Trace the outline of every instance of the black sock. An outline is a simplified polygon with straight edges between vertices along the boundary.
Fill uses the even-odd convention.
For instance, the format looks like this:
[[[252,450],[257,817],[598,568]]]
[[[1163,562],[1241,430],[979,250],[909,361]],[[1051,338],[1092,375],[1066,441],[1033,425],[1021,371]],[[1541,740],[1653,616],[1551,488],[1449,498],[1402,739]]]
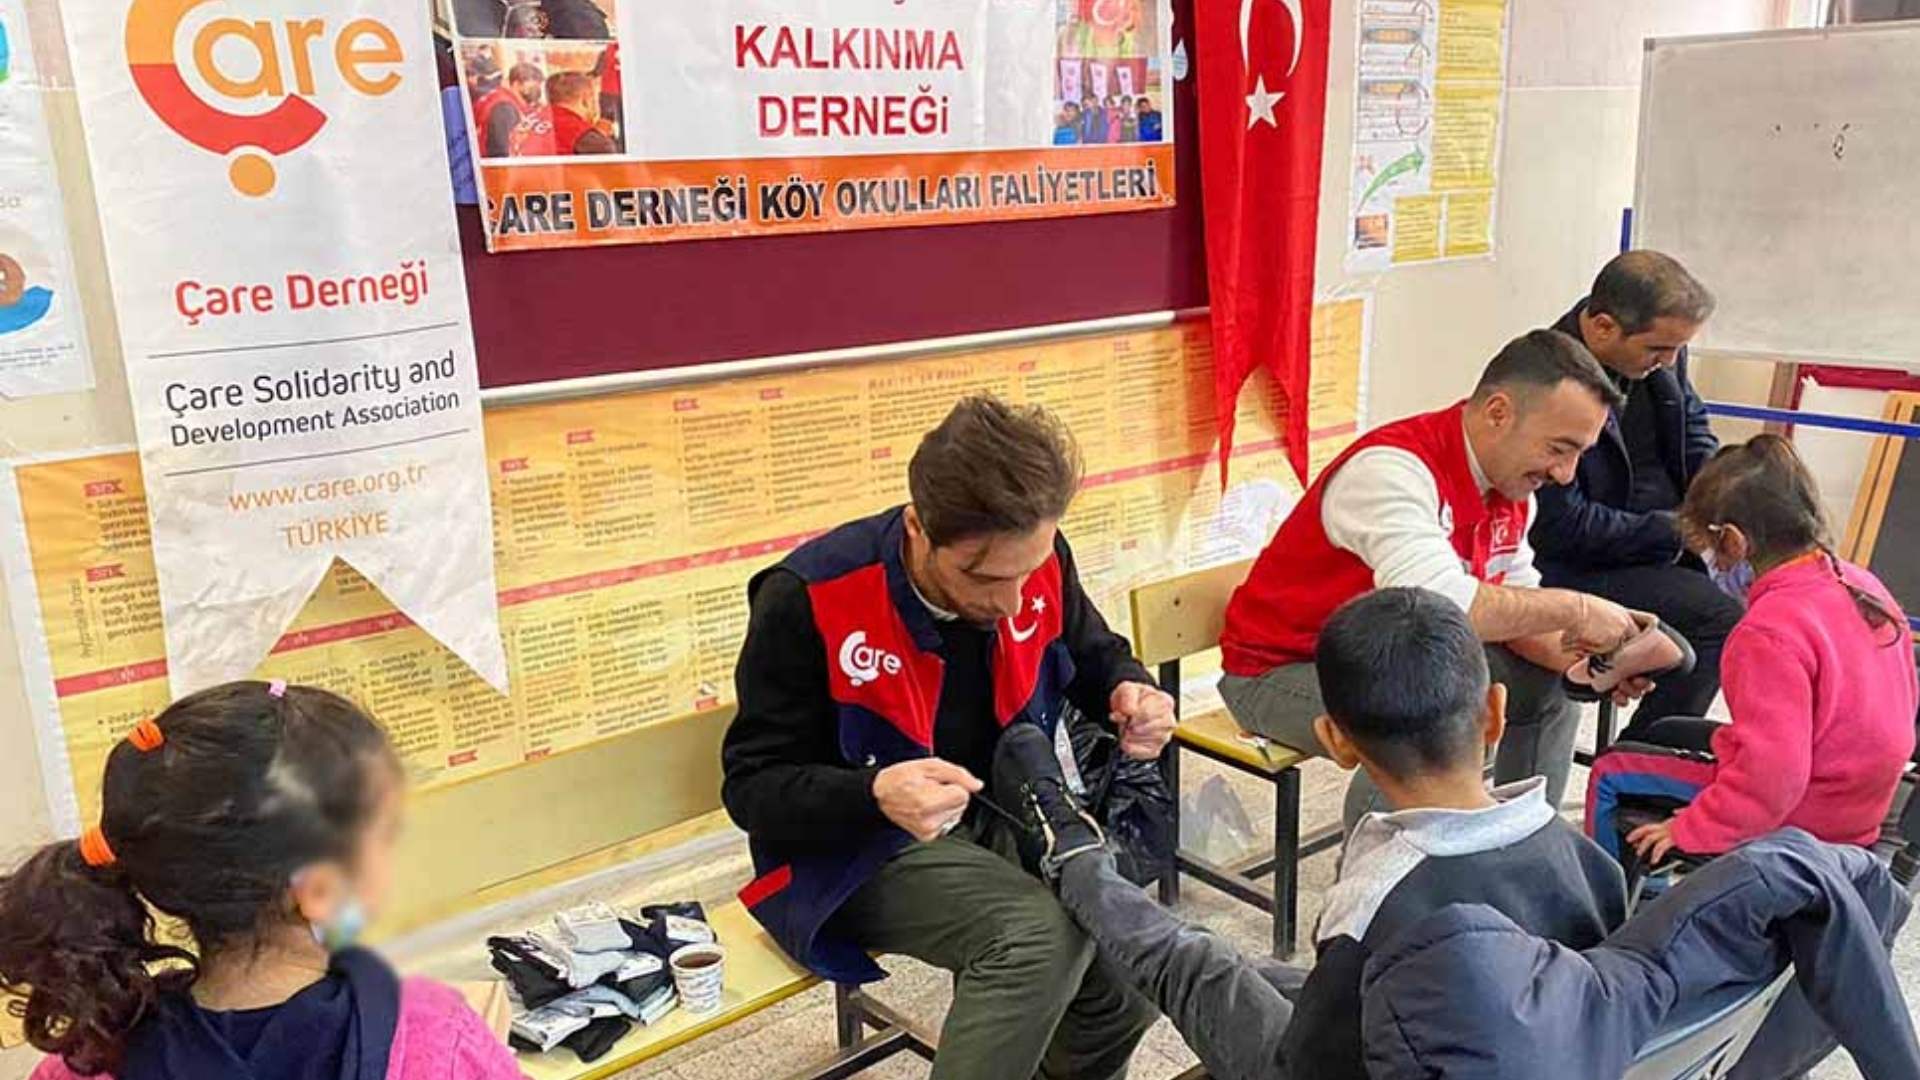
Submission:
[[[523,939],[511,937],[492,937],[487,942],[493,968],[507,977],[524,1007],[529,1010],[538,1008],[568,993],[573,989],[566,978],[566,971],[558,969],[545,952]]]
[[[586,1027],[563,1040],[561,1045],[573,1050],[583,1063],[592,1063],[605,1055],[633,1028],[633,1022],[622,1016],[611,1016],[596,1019]]]

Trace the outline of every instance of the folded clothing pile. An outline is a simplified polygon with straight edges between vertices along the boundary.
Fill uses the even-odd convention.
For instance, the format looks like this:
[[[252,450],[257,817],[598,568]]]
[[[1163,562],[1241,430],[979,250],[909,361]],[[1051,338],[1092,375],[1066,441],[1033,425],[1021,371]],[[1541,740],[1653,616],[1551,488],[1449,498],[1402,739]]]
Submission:
[[[523,1052],[546,1052],[564,1045],[589,1064],[603,1056],[637,1024],[652,1024],[679,1004],[667,962],[672,952],[687,945],[717,941],[700,903],[687,902],[646,906],[626,914],[605,903],[591,903],[560,912],[554,917],[552,931],[540,929],[487,939],[492,966],[508,978],[517,1007],[511,1028],[510,1045]]]

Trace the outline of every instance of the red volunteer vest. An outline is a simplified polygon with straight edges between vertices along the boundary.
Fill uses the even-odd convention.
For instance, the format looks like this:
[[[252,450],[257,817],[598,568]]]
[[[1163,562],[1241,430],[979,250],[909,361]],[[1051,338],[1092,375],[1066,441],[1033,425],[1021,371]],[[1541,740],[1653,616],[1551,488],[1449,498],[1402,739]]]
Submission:
[[[876,563],[850,574],[808,585],[814,617],[826,647],[831,695],[838,706],[858,708],[886,721],[916,745],[931,753],[944,671],[942,657],[918,644],[889,593],[885,564]],[[1003,621],[995,638],[993,659],[995,719],[1003,727],[1033,700],[1046,650],[1062,633],[1060,565],[1052,555],[1023,586],[1024,611],[1019,618]],[[843,729],[843,745],[858,736]]]
[[[1229,603],[1222,636],[1223,668],[1230,674],[1255,677],[1279,666],[1312,661],[1319,631],[1331,614],[1348,600],[1374,588],[1374,571],[1355,554],[1334,546],[1326,536],[1320,513],[1326,484],[1354,455],[1373,447],[1393,447],[1415,454],[1433,474],[1439,491],[1441,520],[1465,569],[1477,579],[1494,585],[1504,581],[1528,529],[1530,501],[1513,501],[1495,492],[1482,493],[1473,475],[1463,428],[1464,402],[1439,411],[1408,418],[1380,428],[1355,442],[1318,477],[1275,535]]]

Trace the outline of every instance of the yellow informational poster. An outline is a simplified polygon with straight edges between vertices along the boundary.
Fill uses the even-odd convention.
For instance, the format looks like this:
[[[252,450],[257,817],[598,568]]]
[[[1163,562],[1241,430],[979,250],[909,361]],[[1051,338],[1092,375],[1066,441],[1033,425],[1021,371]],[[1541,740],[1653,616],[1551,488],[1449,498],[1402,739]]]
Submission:
[[[1491,251],[1492,191],[1461,192],[1445,195],[1446,234],[1444,238],[1444,257],[1464,257],[1487,254]]]
[[[1509,0],[1362,0],[1357,5],[1357,77],[1346,267],[1352,273],[1376,272],[1407,263],[1487,255],[1493,251],[1494,206],[1503,108]]]
[[[1420,195],[1398,198],[1394,204],[1395,222],[1393,236],[1393,262],[1398,263],[1428,261],[1439,257],[1444,203],[1441,195]]]
[[[387,728],[419,785],[440,786],[571,749],[730,700],[732,666],[747,614],[746,579],[804,540],[843,521],[905,501],[905,468],[919,440],[961,395],[982,390],[1056,409],[1077,435],[1088,467],[1083,491],[1064,525],[1091,595],[1124,633],[1126,590],[1137,583],[1253,553],[1297,498],[1263,380],[1243,397],[1231,490],[1220,491],[1213,433],[1213,372],[1206,324],[1193,324],[979,353],[841,366],[594,398],[494,409],[485,415],[502,632],[511,670],[511,694],[499,695],[344,564],[337,564],[257,674],[327,687],[360,700]],[[93,815],[104,755],[135,723],[168,703],[161,618],[138,456],[127,452],[17,463],[0,475],[0,535],[55,822],[70,832]],[[1353,439],[1363,416],[1367,302],[1357,297],[1316,308],[1311,426],[1316,469]]]

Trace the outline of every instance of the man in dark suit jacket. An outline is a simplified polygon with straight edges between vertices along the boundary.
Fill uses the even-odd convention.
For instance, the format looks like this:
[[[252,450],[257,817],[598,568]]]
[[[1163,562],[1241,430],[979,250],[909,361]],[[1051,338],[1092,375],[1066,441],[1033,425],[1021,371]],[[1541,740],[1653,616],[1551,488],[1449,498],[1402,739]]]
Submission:
[[[1614,258],[1601,270],[1589,294],[1554,325],[1585,344],[1628,396],[1624,407],[1612,410],[1599,442],[1584,454],[1572,485],[1543,488],[1538,494],[1538,517],[1529,535],[1546,585],[1598,594],[1633,609],[1656,612],[1695,646],[1698,662],[1692,675],[1664,682],[1644,698],[1625,736],[1666,715],[1703,715],[1718,694],[1720,647],[1744,610],[1740,601],[1720,591],[1682,540],[1675,515],[1694,476],[1718,447],[1705,408],[1689,379],[1687,345],[1713,311],[1714,297],[1674,259],[1654,251],[1629,251]]]

